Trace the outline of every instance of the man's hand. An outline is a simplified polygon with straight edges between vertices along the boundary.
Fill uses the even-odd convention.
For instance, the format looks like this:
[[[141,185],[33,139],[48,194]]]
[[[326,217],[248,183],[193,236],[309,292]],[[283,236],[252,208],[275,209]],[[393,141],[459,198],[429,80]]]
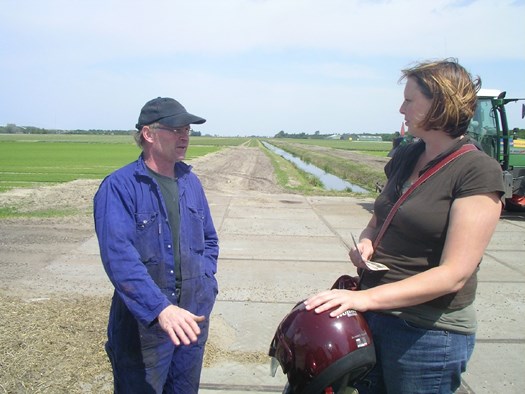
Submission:
[[[205,316],[197,316],[184,309],[174,305],[170,305],[160,312],[158,319],[160,326],[170,337],[173,343],[177,346],[181,344],[188,345],[193,342],[197,342],[197,337],[201,332],[197,323],[205,321]]]

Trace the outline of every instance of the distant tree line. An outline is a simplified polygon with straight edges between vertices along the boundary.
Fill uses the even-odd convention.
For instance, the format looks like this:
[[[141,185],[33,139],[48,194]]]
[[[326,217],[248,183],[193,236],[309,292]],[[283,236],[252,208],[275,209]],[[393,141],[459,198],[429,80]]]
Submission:
[[[136,130],[108,130],[94,129],[84,130],[80,129],[70,130],[47,129],[30,126],[18,126],[15,124],[8,124],[4,126],[0,126],[0,133],[7,134],[84,134],[129,135]],[[313,134],[301,133],[287,133],[282,130],[275,135],[274,138],[316,139],[334,139],[347,140],[351,138],[356,141],[358,136],[381,136],[383,141],[392,141],[396,136],[396,132],[386,133],[344,133],[340,134],[332,133],[322,133],[316,130]],[[514,138],[525,139],[525,129],[514,128],[511,132]],[[202,136],[200,131],[191,130],[191,136]]]
[[[137,130],[106,130],[94,129],[84,130],[80,129],[70,130],[46,129],[29,126],[18,126],[15,124],[8,124],[5,126],[0,126],[0,133],[9,134],[78,134],[87,135],[91,134],[102,135],[128,135],[133,133]],[[201,132],[192,130],[191,132],[191,136],[201,136]]]

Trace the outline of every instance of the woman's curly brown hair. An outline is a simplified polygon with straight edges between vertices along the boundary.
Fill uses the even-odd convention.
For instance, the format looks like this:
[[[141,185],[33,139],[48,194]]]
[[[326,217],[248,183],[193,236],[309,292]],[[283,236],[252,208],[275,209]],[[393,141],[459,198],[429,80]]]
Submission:
[[[470,73],[458,63],[457,59],[449,58],[444,60],[423,62],[418,64],[413,67],[402,70],[402,75],[399,82],[409,78],[414,79],[424,96],[433,101],[431,107],[419,126],[426,130],[442,130],[454,138],[465,134],[476,109],[477,101],[477,93],[481,87],[481,79],[477,77],[473,78]]]

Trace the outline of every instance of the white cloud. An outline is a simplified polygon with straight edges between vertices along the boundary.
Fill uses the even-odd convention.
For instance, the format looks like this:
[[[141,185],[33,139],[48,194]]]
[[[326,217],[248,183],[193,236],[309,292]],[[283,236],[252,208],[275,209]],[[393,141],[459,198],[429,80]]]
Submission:
[[[525,30],[523,22],[524,6],[512,6],[513,1],[499,1],[497,8],[491,0],[461,2],[446,0],[423,1],[417,0],[371,1],[349,0],[282,0],[260,1],[239,0],[147,1],[101,0],[83,1],[46,0],[36,1],[7,2],[13,7],[5,13],[10,16],[6,22],[21,33],[35,31],[30,36],[38,44],[50,50],[67,48],[78,52],[104,50],[127,54],[151,55],[157,53],[235,53],[240,51],[263,50],[277,51],[298,48],[326,49],[356,54],[376,54],[379,48],[382,55],[391,54],[415,55],[424,54],[432,55],[437,50],[467,53],[480,56],[480,48],[485,52],[497,42],[499,56],[525,59],[525,51],[515,51],[513,37],[523,37]],[[53,40],[46,44],[45,39]],[[494,32],[501,32],[502,37]]]

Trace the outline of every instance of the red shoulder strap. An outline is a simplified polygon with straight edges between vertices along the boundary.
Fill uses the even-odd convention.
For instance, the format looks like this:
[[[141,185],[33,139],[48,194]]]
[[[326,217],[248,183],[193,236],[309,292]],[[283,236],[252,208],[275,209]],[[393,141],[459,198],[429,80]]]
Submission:
[[[427,180],[433,175],[446,165],[462,155],[470,151],[477,150],[476,146],[472,144],[465,144],[460,148],[444,158],[437,164],[429,169],[414,182],[411,186],[397,201],[390,211],[375,240],[373,245],[375,250],[379,244],[387,228],[391,222],[398,209],[401,205],[416,188]]]

